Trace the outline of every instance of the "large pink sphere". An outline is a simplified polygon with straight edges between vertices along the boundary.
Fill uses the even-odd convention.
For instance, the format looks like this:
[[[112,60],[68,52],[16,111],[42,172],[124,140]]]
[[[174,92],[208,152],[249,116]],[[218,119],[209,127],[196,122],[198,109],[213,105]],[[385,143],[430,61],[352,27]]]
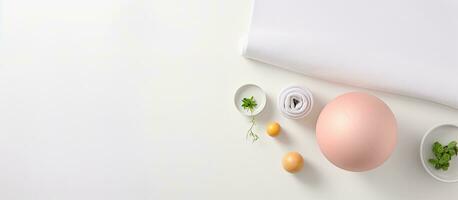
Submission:
[[[395,117],[393,113],[387,105],[377,97],[363,93],[357,92],[351,92],[338,97],[324,107],[320,115],[317,122],[316,132],[318,143],[322,152],[328,160],[338,167],[346,170],[359,172],[376,168],[389,158],[395,147],[397,138],[397,125]]]

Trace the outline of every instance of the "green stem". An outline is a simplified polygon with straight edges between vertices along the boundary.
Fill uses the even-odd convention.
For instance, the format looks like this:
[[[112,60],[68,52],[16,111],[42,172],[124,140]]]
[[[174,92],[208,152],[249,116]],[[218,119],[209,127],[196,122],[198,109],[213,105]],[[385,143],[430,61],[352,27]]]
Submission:
[[[253,128],[254,128],[256,123],[255,116],[252,116],[252,118],[250,122],[251,122],[251,125],[248,131],[247,132],[246,138],[247,140],[249,136],[250,138],[251,136],[252,142],[253,143],[259,139],[259,136],[253,132]],[[252,110],[250,110],[251,112],[252,114]]]

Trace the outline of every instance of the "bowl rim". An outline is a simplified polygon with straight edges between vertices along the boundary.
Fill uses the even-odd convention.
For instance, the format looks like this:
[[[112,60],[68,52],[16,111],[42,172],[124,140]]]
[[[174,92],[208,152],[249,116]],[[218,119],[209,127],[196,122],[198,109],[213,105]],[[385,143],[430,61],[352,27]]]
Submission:
[[[433,131],[434,130],[442,126],[453,126],[457,128],[458,128],[458,124],[454,123],[442,123],[444,124],[439,124],[434,126],[427,131],[423,136],[421,140],[420,147],[420,157],[423,167],[427,173],[437,180],[443,182],[447,183],[451,183],[458,182],[458,178],[450,180],[443,179],[439,177],[432,173],[430,169],[429,169],[425,160],[423,157],[423,148],[426,137],[428,137]]]
[[[259,86],[255,84],[251,83],[246,83],[248,84],[244,84],[237,88],[237,89],[234,94],[234,104],[236,108],[242,115],[250,117],[259,115],[263,111],[266,106],[267,102],[267,95],[265,91]],[[245,87],[249,87],[250,86],[254,87],[260,90],[265,100],[261,107],[258,107],[257,111],[252,113],[253,114],[243,112],[238,108],[237,103],[237,95],[241,89]]]

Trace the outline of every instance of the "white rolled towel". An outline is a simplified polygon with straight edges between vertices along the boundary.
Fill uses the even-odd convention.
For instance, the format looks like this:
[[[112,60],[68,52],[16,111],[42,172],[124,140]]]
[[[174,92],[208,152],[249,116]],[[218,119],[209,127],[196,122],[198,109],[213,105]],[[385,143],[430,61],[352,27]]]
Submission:
[[[313,105],[313,97],[311,92],[307,89],[302,87],[296,86],[291,86],[283,89],[278,97],[278,107],[282,114],[286,117],[292,119],[299,119],[304,117],[310,113],[312,109]]]

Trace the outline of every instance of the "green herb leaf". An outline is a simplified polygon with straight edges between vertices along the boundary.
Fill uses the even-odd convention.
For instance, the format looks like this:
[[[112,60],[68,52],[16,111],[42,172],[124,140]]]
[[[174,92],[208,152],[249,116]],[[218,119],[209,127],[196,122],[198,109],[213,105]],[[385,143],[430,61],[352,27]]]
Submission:
[[[435,156],[437,157],[441,157],[442,154],[444,150],[443,151],[443,147],[439,142],[435,142],[433,145],[433,146],[432,150]]]
[[[257,103],[253,96],[250,96],[252,97],[242,99],[242,108],[251,112],[253,112],[257,105]],[[251,121],[251,125],[248,131],[247,132],[247,140],[249,136],[250,137],[251,137],[252,142],[258,141],[259,137],[255,132],[254,134],[253,129],[256,123],[255,117],[253,116]]]
[[[441,169],[445,171],[449,169],[450,163],[449,163],[453,156],[458,154],[458,149],[457,145],[458,143],[456,141],[452,141],[447,144],[449,145],[444,146],[438,142],[435,142],[432,146],[432,150],[435,157],[428,160],[429,163],[435,167],[435,169]]]
[[[246,110],[250,110],[248,111],[253,112],[255,107],[257,106],[257,103],[255,99],[254,100],[254,96],[249,97],[251,98],[243,98],[242,100],[242,104],[241,106]]]
[[[444,164],[448,163],[448,162],[451,158],[450,154],[443,154],[441,158],[439,160],[439,164]]]
[[[456,155],[457,153],[455,150],[455,148],[451,149],[449,149],[448,152],[450,155]]]
[[[438,160],[436,159],[430,159],[428,160],[430,164],[431,163],[433,165],[434,165],[438,164]]]

